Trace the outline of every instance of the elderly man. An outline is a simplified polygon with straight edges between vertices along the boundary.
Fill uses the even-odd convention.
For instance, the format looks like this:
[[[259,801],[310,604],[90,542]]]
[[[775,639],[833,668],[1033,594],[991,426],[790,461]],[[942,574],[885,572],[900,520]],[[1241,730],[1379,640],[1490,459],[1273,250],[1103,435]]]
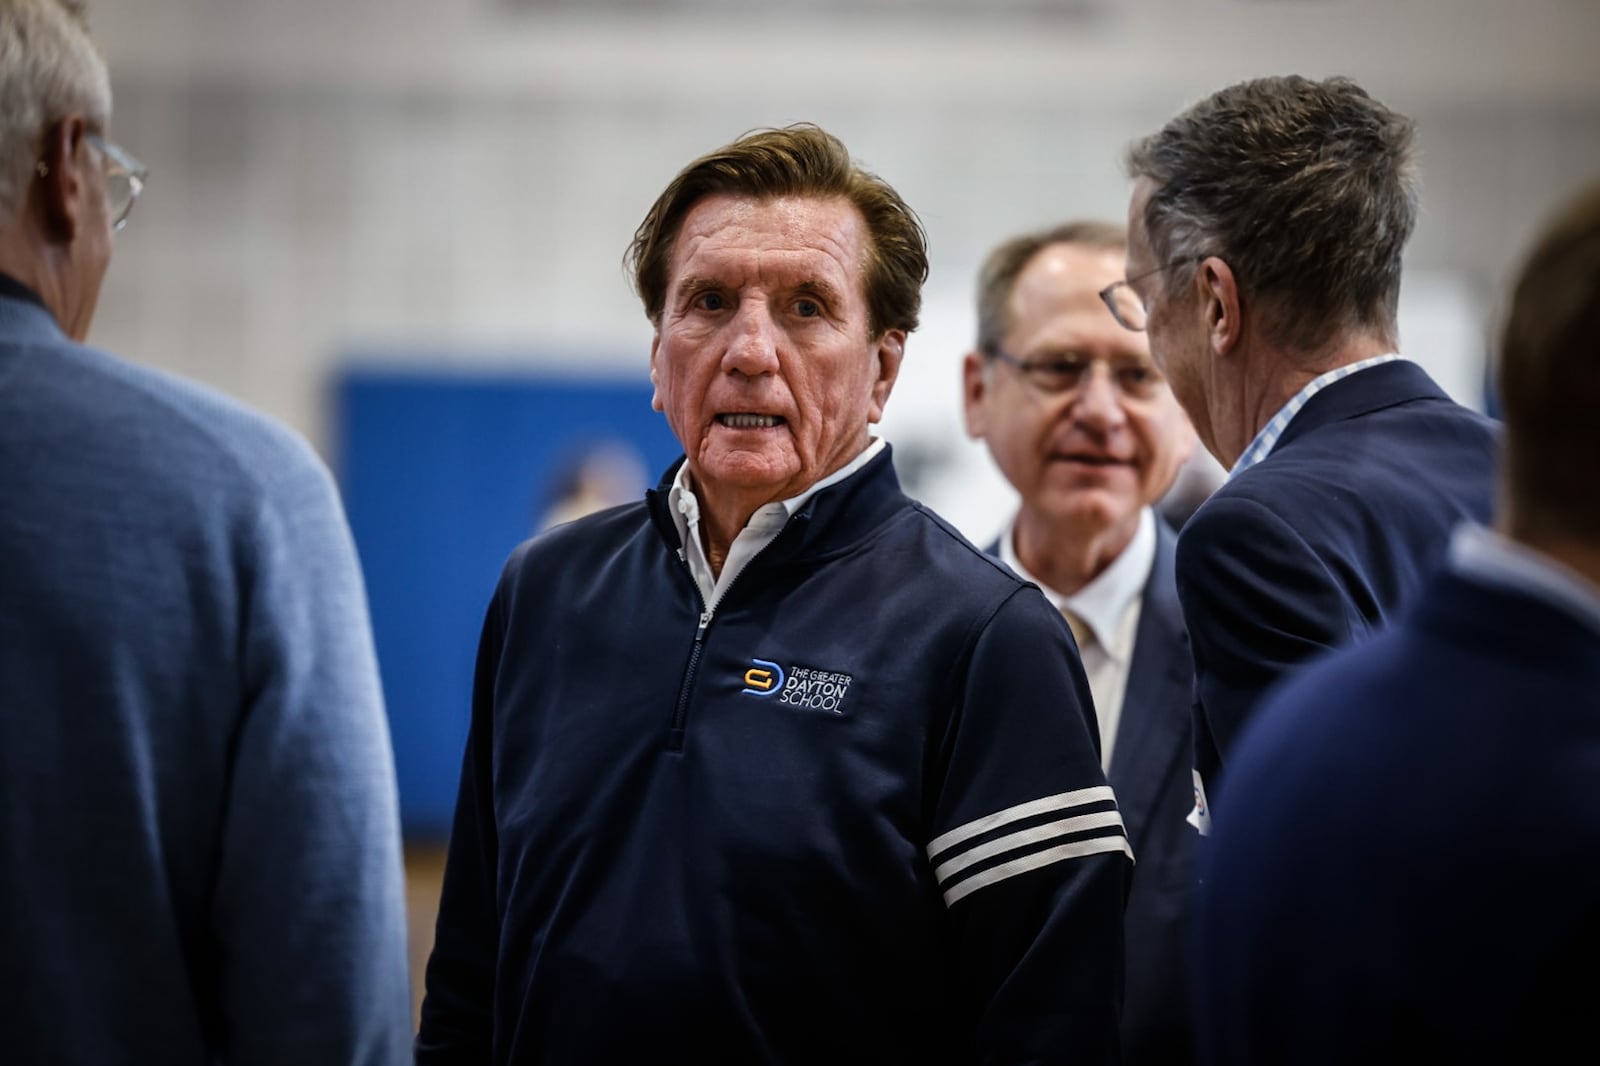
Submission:
[[[1075,222],[1008,240],[990,253],[978,277],[978,346],[964,362],[965,411],[968,434],[984,440],[999,469],[1020,494],[1020,510],[991,551],[1041,588],[1072,625],[1088,676],[1100,730],[1102,757],[1138,861],[1125,918],[1126,970],[1123,1047],[1126,1064],[1141,1066],[1190,1062],[1185,950],[1193,834],[1184,821],[1190,807],[1192,665],[1173,578],[1174,532],[1151,508],[1168,490],[1193,447],[1193,431],[1149,355],[1144,336],[1121,328],[1097,294],[1122,277],[1126,240],[1122,228],[1105,223]]]
[[[6,1060],[22,1063],[398,1063],[408,1051],[411,1023],[395,779],[360,573],[332,480],[303,440],[214,393],[83,346],[114,240],[143,184],[143,168],[110,140],[111,97],[106,69],[89,38],[81,5],[67,0],[0,0],[0,501],[0,809],[0,988]]]
[[[1495,532],[1468,523],[1455,534],[1445,566],[1393,630],[1308,668],[1267,701],[1237,752],[1217,817],[1201,911],[1202,1039],[1214,1062],[1247,1065],[1375,1062],[1526,1063],[1586,1060],[1593,1046],[1592,1009],[1600,990],[1600,790],[1600,502],[1593,473],[1600,462],[1600,185],[1592,185],[1555,218],[1522,270],[1504,333],[1499,371],[1506,446]]]
[[[1196,806],[1190,817],[1203,834],[1210,823],[1209,797],[1262,691],[1319,651],[1353,643],[1392,620],[1444,556],[1451,528],[1462,519],[1488,517],[1496,433],[1491,421],[1451,401],[1418,366],[1398,356],[1396,319],[1402,251],[1417,215],[1412,124],[1348,80],[1283,77],[1249,81],[1218,91],[1130,149],[1131,197],[1127,281],[1107,288],[1107,303],[1128,329],[1149,331],[1150,349],[1208,449],[1230,476],[1185,526],[1177,551],[1177,582],[1195,660]]]
[[[419,1062],[1106,1062],[1115,1060],[1129,846],[1099,762],[1089,691],[1066,627],[1041,595],[900,492],[887,445],[871,435],[899,371],[927,268],[922,228],[892,187],[858,167],[832,135],[805,125],[750,134],[693,162],[670,183],[640,225],[629,254],[654,336],[649,363],[656,401],[687,453],[646,499],[557,527],[517,549],[505,570],[484,624],[470,732],[418,1042]]]

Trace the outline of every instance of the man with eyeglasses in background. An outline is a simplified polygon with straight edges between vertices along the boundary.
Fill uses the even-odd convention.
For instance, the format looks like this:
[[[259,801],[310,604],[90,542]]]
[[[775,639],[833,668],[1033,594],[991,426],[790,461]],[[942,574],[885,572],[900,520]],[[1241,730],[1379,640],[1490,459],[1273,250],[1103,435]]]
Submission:
[[[1414,227],[1418,198],[1412,121],[1382,105],[1351,80],[1270,77],[1233,85],[1196,104],[1132,147],[1127,281],[1106,291],[1107,303],[1129,330],[1148,332],[1150,349],[1204,444],[1230,475],[1184,526],[1177,552],[1177,584],[1196,664],[1194,825],[1206,834],[1225,763],[1264,691],[1319,653],[1358,641],[1396,618],[1444,556],[1452,528],[1463,519],[1488,519],[1497,435],[1492,421],[1452,401],[1419,366],[1398,356],[1397,311],[1403,248]]]
[[[1590,182],[1549,217],[1515,279],[1494,365],[1506,443],[1493,529],[1465,523],[1453,534],[1446,559],[1402,619],[1372,641],[1329,655],[1272,693],[1231,762],[1196,910],[1200,1044],[1208,1061],[1238,1066],[1343,1066],[1354,1063],[1448,1063],[1452,1066],[1593,1062],[1593,1007],[1600,995],[1600,678],[1600,495],[1594,490],[1600,428],[1600,182]]]
[[[301,438],[213,392],[83,346],[114,241],[144,183],[144,168],[106,138],[112,103],[106,68],[89,36],[83,5],[69,0],[0,0],[0,560],[0,989],[0,1026],[6,1062],[83,1064],[396,1063],[408,1061],[411,1021],[395,778],[360,572],[337,494],[325,468]]]
[[[984,440],[996,464],[1021,497],[1015,519],[989,550],[1042,589],[1072,627],[1088,677],[1100,732],[1102,761],[1119,804],[1137,862],[1125,915],[1125,992],[1122,1027],[1124,1061],[1131,1066],[1174,1066],[1192,1061],[1185,982],[1193,833],[1184,822],[1190,806],[1192,668],[1173,576],[1175,533],[1154,509],[1193,450],[1193,429],[1149,355],[1143,335],[1122,329],[1097,294],[1122,277],[1126,238],[1121,226],[1078,220],[1008,240],[990,252],[978,276],[978,345],[963,361],[965,413],[968,435]]]

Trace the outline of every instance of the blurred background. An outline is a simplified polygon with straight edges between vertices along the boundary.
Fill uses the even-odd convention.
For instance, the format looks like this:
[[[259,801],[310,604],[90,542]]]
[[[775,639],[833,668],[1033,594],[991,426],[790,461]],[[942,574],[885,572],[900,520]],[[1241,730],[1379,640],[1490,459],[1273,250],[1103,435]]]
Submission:
[[[908,488],[981,542],[1005,524],[1014,497],[959,421],[958,362],[972,341],[974,272],[989,246],[1018,231],[1080,216],[1125,217],[1124,146],[1216,87],[1263,73],[1347,74],[1419,121],[1425,209],[1409,251],[1401,314],[1402,346],[1461,401],[1485,409],[1485,363],[1503,284],[1542,215],[1600,166],[1600,3],[1595,0],[540,0],[101,0],[92,13],[117,94],[113,135],[151,167],[149,188],[119,241],[91,340],[131,358],[206,382],[283,420],[309,437],[338,475],[364,562],[396,747],[413,887],[413,959],[425,959],[461,747],[477,628],[505,553],[551,518],[642,491],[678,452],[648,401],[648,327],[620,264],[625,245],[657,192],[685,162],[751,128],[810,119],[833,131],[920,212],[933,257],[923,316],[884,425]]]

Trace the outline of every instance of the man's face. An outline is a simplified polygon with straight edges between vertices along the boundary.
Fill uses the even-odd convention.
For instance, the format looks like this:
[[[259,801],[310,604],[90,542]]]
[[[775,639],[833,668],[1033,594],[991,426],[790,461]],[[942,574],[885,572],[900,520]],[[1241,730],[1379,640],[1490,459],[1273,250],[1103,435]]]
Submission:
[[[1163,496],[1194,445],[1190,426],[1150,358],[1143,335],[1120,327],[1097,296],[1098,291],[1123,277],[1123,256],[1119,251],[1056,243],[1035,254],[1019,275],[1011,297],[1013,324],[1001,342],[1005,352],[1025,362],[1066,361],[1085,366],[1074,387],[1053,393],[1040,390],[1014,365],[976,353],[967,358],[964,381],[968,432],[985,440],[996,463],[1022,497],[1023,510],[1088,538],[1115,529],[1131,535],[1141,508]]]
[[[1147,312],[1145,336],[1149,338],[1150,356],[1161,369],[1179,402],[1191,415],[1206,409],[1200,389],[1201,376],[1199,370],[1206,351],[1205,338],[1197,328],[1192,315],[1181,314],[1185,301],[1167,296],[1167,272],[1161,269],[1165,264],[1157,261],[1144,226],[1144,210],[1158,186],[1148,178],[1140,178],[1134,185],[1132,198],[1128,204],[1128,247],[1126,277],[1141,279],[1132,283]]]
[[[871,337],[863,273],[870,238],[858,209],[844,199],[784,198],[765,200],[717,194],[698,202],[685,217],[670,260],[666,298],[650,356],[655,408],[663,412],[683,448],[697,491],[738,501],[750,508],[796,495],[858,455],[868,442],[868,424],[879,420],[898,371],[905,337],[899,329]]]

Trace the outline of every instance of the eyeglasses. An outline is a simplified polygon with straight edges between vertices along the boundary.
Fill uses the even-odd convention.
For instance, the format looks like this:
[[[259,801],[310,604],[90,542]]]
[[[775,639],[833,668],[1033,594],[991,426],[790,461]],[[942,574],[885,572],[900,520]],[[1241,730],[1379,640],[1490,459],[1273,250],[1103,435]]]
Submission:
[[[144,187],[149,170],[126,150],[90,131],[85,139],[103,155],[109,211],[114,231],[120,231],[125,225],[133,207]]]
[[[1144,332],[1148,325],[1148,312],[1143,300],[1132,287],[1133,283],[1163,272],[1177,266],[1198,261],[1206,256],[1184,256],[1128,279],[1118,281],[1101,290],[1098,294],[1116,321],[1128,331]]]
[[[1104,363],[1108,369],[1113,386],[1123,397],[1136,400],[1146,400],[1158,395],[1166,380],[1151,361],[1134,357],[1114,360],[1088,357],[1077,353],[1065,353],[1038,358],[1021,359],[995,346],[984,353],[1014,368],[1032,388],[1045,395],[1061,395],[1078,389],[1093,370],[1095,363]]]

